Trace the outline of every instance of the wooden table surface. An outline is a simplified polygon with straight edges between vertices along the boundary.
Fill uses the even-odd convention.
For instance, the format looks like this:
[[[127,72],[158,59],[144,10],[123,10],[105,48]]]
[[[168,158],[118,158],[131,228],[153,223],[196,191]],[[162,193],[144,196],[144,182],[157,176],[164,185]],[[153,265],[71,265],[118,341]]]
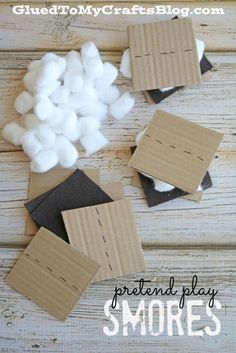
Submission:
[[[1,274],[0,287],[0,353],[47,352],[75,352],[88,353],[111,352],[173,352],[206,353],[215,352],[234,353],[236,345],[236,287],[235,283],[236,229],[236,129],[236,3],[232,1],[184,2],[168,1],[175,7],[223,7],[225,15],[193,16],[196,37],[205,41],[207,57],[215,65],[212,74],[198,87],[187,88],[166,99],[159,108],[183,117],[224,134],[224,138],[211,165],[210,170],[214,186],[205,192],[200,204],[180,199],[149,209],[140,190],[131,186],[132,169],[127,166],[130,156],[129,147],[133,144],[135,136],[150,120],[157,107],[147,105],[142,94],[135,94],[136,102],[135,107],[125,120],[117,121],[106,121],[101,129],[110,140],[109,146],[104,150],[88,158],[82,156],[77,163],[78,167],[100,167],[103,181],[121,181],[125,189],[125,195],[132,200],[139,234],[141,238],[148,269],[146,273],[128,276],[91,285],[64,324],[58,321],[6,285],[3,279],[32,237],[24,235],[26,213],[24,202],[27,198],[29,171],[29,161],[21,149],[8,143],[0,136],[0,267]],[[0,0],[0,120],[1,128],[8,122],[18,117],[13,105],[15,97],[22,91],[22,78],[30,61],[39,58],[46,51],[53,51],[60,54],[79,47],[83,39],[95,40],[102,52],[103,58],[119,66],[122,51],[127,45],[126,24],[165,19],[172,16],[97,16],[17,16],[12,14],[12,7],[17,1],[9,3]],[[153,285],[165,287],[171,275],[175,276],[177,287],[188,284],[194,274],[198,275],[201,286],[217,288],[219,292],[218,299],[223,307],[219,314],[222,326],[219,336],[190,337],[186,335],[168,337],[166,331],[160,336],[140,336],[139,329],[123,338],[121,330],[117,336],[111,337],[103,335],[103,326],[109,324],[103,309],[106,300],[111,299],[115,285],[134,284],[134,280],[142,278],[153,280]],[[120,76],[117,83],[120,89],[132,91],[131,82]],[[132,310],[136,310],[140,297],[129,301]],[[131,7],[135,2],[120,1],[117,6]],[[195,329],[204,328],[206,324],[204,316]],[[153,1],[138,1],[143,6],[151,6]],[[93,1],[95,7],[106,4]],[[30,4],[36,6],[40,4],[31,0]],[[203,314],[206,308],[200,308]],[[116,314],[121,318],[121,311]]]

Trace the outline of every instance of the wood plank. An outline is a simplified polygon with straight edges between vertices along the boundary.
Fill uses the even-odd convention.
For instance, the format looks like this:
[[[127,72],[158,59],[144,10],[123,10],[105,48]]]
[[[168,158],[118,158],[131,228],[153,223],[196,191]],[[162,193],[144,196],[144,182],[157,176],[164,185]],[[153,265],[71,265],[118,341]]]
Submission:
[[[213,73],[199,86],[185,89],[176,93],[157,106],[155,105],[148,105],[141,93],[135,94],[136,102],[135,106],[131,113],[123,121],[108,121],[104,123],[104,131],[106,135],[112,142],[111,148],[119,149],[130,146],[133,142],[136,134],[140,131],[151,118],[158,106],[161,109],[187,118],[224,134],[224,138],[219,148],[220,151],[235,150],[236,144],[236,140],[232,138],[235,125],[236,99],[236,55],[232,53],[230,54],[206,54],[215,66]],[[0,100],[1,112],[0,129],[4,126],[6,122],[19,118],[19,114],[14,111],[14,102],[15,98],[23,89],[22,79],[26,70],[27,65],[30,61],[41,57],[43,53],[27,53],[13,52],[13,53],[0,53]],[[115,52],[103,55],[104,60],[112,62],[119,67],[121,52]],[[132,91],[131,81],[120,76],[116,84],[122,91],[127,90]],[[19,148],[6,142],[0,133],[0,151],[20,150]]]
[[[61,352],[65,351],[87,353],[88,351],[108,353],[111,349],[115,352],[125,352],[136,353],[143,352],[143,346],[147,352],[178,353],[183,352],[183,347],[187,347],[187,351],[193,353],[215,353],[220,352],[233,353],[236,342],[235,334],[236,320],[236,305],[235,261],[236,251],[204,251],[190,250],[180,251],[176,250],[170,251],[163,250],[145,251],[145,257],[148,268],[147,272],[143,274],[138,274],[90,285],[86,292],[69,317],[64,323],[57,321],[30,301],[26,299],[2,281],[22,251],[13,249],[0,249],[0,271],[1,275],[0,288],[0,298],[1,318],[0,322],[1,342],[0,352]],[[103,332],[104,325],[112,329],[113,325],[104,314],[104,303],[113,297],[115,286],[120,287],[127,286],[132,288],[138,285],[134,281],[142,278],[153,281],[147,286],[167,288],[170,275],[175,277],[176,288],[180,294],[182,285],[189,286],[194,273],[198,275],[198,287],[213,288],[219,291],[215,299],[221,303],[222,309],[218,311],[212,309],[213,313],[218,317],[221,323],[221,333],[217,336],[210,337],[205,334],[201,337],[191,337],[187,335],[187,327],[186,306],[183,310],[181,321],[184,332],[184,336],[178,336],[176,330],[172,337],[167,336],[166,323],[166,310],[167,300],[179,300],[179,294],[173,297],[144,297],[124,296],[118,299],[119,304],[122,305],[122,300],[127,300],[134,315],[141,299],[145,299],[147,336],[140,336],[140,326],[137,326],[135,332],[129,325],[127,338],[122,336],[122,309],[116,310],[112,313],[119,321],[119,333],[115,336],[106,336]],[[165,307],[164,328],[163,334],[157,337],[151,336],[148,330],[148,306],[153,299],[158,299],[162,301]],[[205,306],[209,297],[191,297],[186,300],[197,300],[202,299],[204,306],[198,308],[194,307],[193,313],[201,315],[200,321],[194,323],[194,330],[202,330],[209,325],[213,330],[216,326],[206,315]],[[158,328],[157,320],[154,328]],[[156,310],[154,315],[159,314]]]
[[[235,148],[236,142],[233,138],[235,122],[235,118],[236,76],[235,72],[236,58],[235,54],[208,54],[209,58],[215,64],[215,72],[199,87],[188,88],[171,97],[159,105],[159,108],[190,119],[205,126],[225,134],[224,139],[219,148],[218,158],[212,163],[211,170],[214,187],[204,193],[203,201],[199,204],[183,200],[176,200],[153,209],[147,207],[141,191],[130,186],[132,174],[132,169],[127,167],[130,156],[129,148],[133,143],[136,135],[152,117],[156,107],[147,105],[141,93],[136,95],[136,106],[130,115],[122,121],[106,121],[102,129],[111,142],[107,150],[93,155],[89,159],[82,156],[78,163],[79,167],[95,167],[103,168],[103,175],[104,181],[122,181],[125,186],[125,192],[128,197],[132,198],[136,215],[139,233],[144,244],[153,245],[172,246],[178,244],[184,246],[211,245],[234,245],[236,225],[235,220],[235,177],[236,173]],[[0,195],[1,203],[0,207],[1,239],[2,244],[27,244],[31,238],[24,235],[24,228],[26,212],[22,204],[27,198],[27,188],[29,168],[29,163],[26,156],[21,152],[13,152],[16,147],[4,141],[1,136],[0,141],[0,150],[9,152],[0,153],[1,187]],[[0,98],[2,110],[1,126],[13,119],[18,118],[13,107],[14,98],[22,88],[21,80],[28,62],[33,59],[40,57],[42,53],[1,53],[1,72],[2,79],[0,89]],[[118,84],[121,90],[131,90],[131,83],[126,79],[119,77]],[[113,52],[103,58],[119,65],[120,52]]]
[[[12,3],[1,3],[0,20],[1,44],[1,50],[14,50],[65,49],[78,48],[83,40],[95,40],[98,46],[103,49],[119,49],[127,46],[127,34],[126,30],[127,24],[147,22],[152,22],[156,20],[158,15],[151,15],[145,16],[141,14],[135,15],[130,15],[120,14],[116,16],[101,14],[96,17],[91,15],[39,15],[31,16],[26,14],[20,15],[15,15],[12,11]],[[233,1],[224,2],[223,5],[219,2],[204,2],[194,3],[196,2],[174,2],[174,8],[190,8],[190,16],[193,17],[196,36],[206,42],[207,49],[212,51],[221,50],[231,51],[236,49],[235,22],[236,8]],[[200,7],[223,8],[224,14],[211,15],[195,15],[191,14],[198,5],[198,3]],[[118,8],[122,7],[129,8],[134,4],[131,2],[123,3],[117,2],[112,4]],[[159,15],[160,20],[172,18],[173,14]],[[75,2],[69,3],[73,7],[79,4]],[[150,7],[150,4],[142,4],[143,7]],[[37,2],[34,6],[45,6]],[[169,1],[164,4],[168,5]]]
[[[201,202],[197,203],[182,199],[178,199],[153,208],[148,208],[142,191],[130,185],[133,174],[133,169],[127,166],[130,158],[130,150],[126,149],[109,149],[98,153],[88,158],[82,156],[76,165],[80,167],[96,167],[102,169],[102,182],[121,181],[125,188],[125,195],[132,200],[138,231],[144,245],[172,246],[236,246],[236,240],[235,236],[236,230],[236,195],[235,191],[236,169],[236,152],[218,153],[212,164],[210,171],[213,181],[213,187],[205,191]],[[23,152],[1,152],[0,157],[0,172],[1,176],[0,185],[0,220],[1,228],[0,243],[4,245],[27,244],[32,237],[24,235],[25,220],[27,213],[24,207],[24,202],[27,198],[29,163]]]

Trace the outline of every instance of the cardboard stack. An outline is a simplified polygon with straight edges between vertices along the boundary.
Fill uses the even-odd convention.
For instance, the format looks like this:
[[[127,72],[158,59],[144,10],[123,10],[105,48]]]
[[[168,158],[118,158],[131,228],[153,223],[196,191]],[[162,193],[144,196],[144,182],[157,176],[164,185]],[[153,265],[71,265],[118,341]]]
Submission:
[[[144,271],[146,267],[140,240],[137,234],[132,208],[130,201],[124,198],[123,189],[121,183],[110,183],[100,187],[100,176],[98,170],[77,170],[73,172],[71,170],[58,169],[42,175],[32,173],[30,181],[29,194],[33,198],[25,204],[29,212],[29,216],[26,222],[26,233],[39,229],[26,249],[18,260],[6,279],[8,284],[60,320],[65,320],[90,283],[94,281],[99,281],[125,275],[131,273]]]

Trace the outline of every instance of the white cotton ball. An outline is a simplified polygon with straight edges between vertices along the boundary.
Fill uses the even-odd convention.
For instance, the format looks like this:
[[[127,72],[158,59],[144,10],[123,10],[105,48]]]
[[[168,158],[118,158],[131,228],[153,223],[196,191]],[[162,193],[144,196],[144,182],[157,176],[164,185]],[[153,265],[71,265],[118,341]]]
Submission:
[[[85,74],[84,75],[84,87],[88,86],[93,87],[95,86],[95,81],[97,81],[93,78]]]
[[[66,59],[63,57],[57,56],[56,54],[52,53],[46,53],[41,60],[44,65],[42,66],[45,67],[46,67],[46,71],[50,69],[50,67],[53,68],[52,72],[50,76],[51,78],[51,75],[56,75],[57,77],[55,78],[57,79],[61,78],[66,69]],[[46,64],[51,64],[49,65]],[[57,71],[57,75],[56,74]]]
[[[43,64],[45,64],[49,62],[57,62],[58,58],[58,56],[56,54],[52,53],[47,53],[45,54],[44,54],[41,60]]]
[[[131,79],[132,77],[130,61],[130,52],[128,47],[124,52],[121,59],[120,70],[124,77]]]
[[[83,67],[86,74],[94,79],[99,77],[103,75],[104,71],[104,66],[100,57],[99,51],[98,50],[93,42],[85,42],[81,47],[81,52]]]
[[[97,101],[98,96],[96,88],[92,85],[91,85],[88,83],[84,85],[83,90],[83,95],[84,99],[90,99],[92,101]]]
[[[118,73],[118,71],[116,67],[110,63],[109,62],[105,62],[107,63],[104,63],[104,71],[102,75],[97,79],[95,84],[98,89],[101,88],[107,88],[116,80]]]
[[[137,146],[138,146],[141,140],[145,133],[147,128],[146,128],[142,131],[140,131],[136,137],[135,142]]]
[[[70,94],[68,99],[66,103],[67,107],[70,109],[76,111],[74,112],[78,112],[78,110],[84,103],[84,98],[82,94],[78,93],[74,93]]]
[[[77,115],[72,111],[68,109],[61,109],[62,113],[62,118],[60,122],[52,127],[54,131],[58,134],[62,134],[66,135],[72,131],[76,129],[77,123]]]
[[[47,146],[48,148],[52,146],[55,142],[56,136],[55,132],[46,124],[40,124],[37,128],[35,132],[37,137],[42,145],[43,145],[43,147]]]
[[[83,65],[85,73],[91,77],[95,79],[100,77],[103,75],[104,71],[104,66],[100,57],[96,57],[92,58],[87,58],[85,62],[85,60],[83,60]]]
[[[12,122],[10,123],[5,125],[3,129],[2,134],[5,139],[11,143],[15,145],[19,145],[21,144],[22,136],[24,135],[25,131],[25,129],[17,123],[16,122]]]
[[[41,60],[33,60],[28,66],[28,71],[32,71],[37,70],[41,68],[42,64]]]
[[[99,101],[92,102],[88,100],[82,107],[78,109],[78,112],[83,116],[93,116],[99,119],[99,120],[103,120],[107,117],[108,111],[108,106],[103,103]]]
[[[103,103],[107,104],[111,104],[115,102],[118,98],[120,96],[120,92],[118,88],[115,86],[110,86],[104,89],[100,88],[102,89],[97,90],[98,94],[98,99],[102,101]]]
[[[83,72],[83,68],[80,54],[76,51],[73,50],[69,52],[66,57],[67,65],[67,69],[72,70],[77,70],[81,72]]]
[[[42,150],[33,157],[30,165],[31,171],[38,173],[42,173],[46,172],[51,169],[58,164],[58,158],[57,154],[54,150],[50,149],[46,149]]]
[[[71,143],[68,139],[62,136],[58,136],[56,139],[54,146],[54,149],[57,154],[59,159],[59,163],[62,167],[67,168],[72,167],[78,158],[79,154],[77,150]]]
[[[58,80],[62,73],[62,69],[58,62],[50,61],[43,65],[43,66],[38,75],[37,82],[36,81],[37,88],[39,88],[46,85],[52,83],[50,82]]]
[[[197,49],[198,57],[199,62],[200,62],[203,56],[205,48],[205,46],[204,42],[198,39],[195,39]]]
[[[75,112],[79,112],[80,110],[81,109],[94,103],[97,102],[97,92],[94,87],[89,85],[85,85],[80,93],[75,93],[70,95],[68,99],[67,104],[69,108],[75,110]],[[85,115],[89,115],[91,114],[87,114]]]
[[[83,77],[83,73],[82,73],[78,70],[70,70],[70,69],[66,71],[64,77],[64,85],[69,91],[74,93],[79,92],[82,90],[84,82]]]
[[[23,116],[23,123],[26,129],[27,130],[31,130],[37,128],[40,123],[40,120],[34,115],[36,114],[27,114]]]
[[[45,121],[48,124],[53,127],[61,123],[63,119],[62,109],[58,108],[60,107],[53,106],[53,108],[50,115],[49,115]]]
[[[20,114],[24,114],[31,110],[33,107],[34,103],[34,99],[32,95],[28,92],[27,91],[23,91],[21,94],[16,97],[15,102],[15,107],[16,111],[20,113]]]
[[[74,129],[68,129],[64,131],[64,136],[70,140],[72,142],[78,142],[81,136],[81,126],[79,124],[78,118],[76,124],[76,125]]]
[[[84,148],[86,152],[87,155],[90,155],[105,147],[109,142],[102,134],[99,130],[96,130],[86,135],[82,137],[81,136],[80,142]]]
[[[91,58],[94,57],[99,56],[99,52],[94,42],[90,41],[82,44],[81,49],[81,54],[83,59]]]
[[[34,131],[27,131],[22,137],[21,142],[22,140],[22,147],[25,153],[31,158],[39,152],[42,148],[42,146]]]
[[[66,58],[62,57],[58,57],[57,64],[59,65],[61,73],[59,79],[61,79],[63,74],[64,74],[64,73],[66,69],[67,63]]]
[[[154,189],[157,191],[162,192],[167,192],[172,190],[176,187],[172,185],[155,178],[153,178],[154,185]]]
[[[31,92],[34,92],[39,73],[38,70],[35,70],[27,72],[23,79],[23,82],[26,89]]]
[[[54,80],[56,81],[49,82],[46,84],[35,88],[35,93],[38,94],[43,94],[47,96],[50,96],[60,87],[61,83],[59,80]]]
[[[65,103],[68,99],[70,93],[68,89],[66,87],[62,86],[61,86],[57,88],[50,97],[51,101],[55,104],[61,104]]]
[[[81,117],[78,121],[78,127],[80,131],[81,135],[82,136],[86,135],[94,131],[99,129],[101,126],[100,120],[98,118],[90,116],[85,116],[87,117]]]
[[[133,108],[135,101],[133,97],[132,98],[128,92],[126,92],[115,101],[110,107],[110,114],[116,119],[121,119]]]
[[[55,106],[52,103],[46,95],[40,94],[42,95],[37,95],[35,98],[36,104],[35,102],[34,111],[35,115],[41,120],[45,120],[49,118],[51,115]]]

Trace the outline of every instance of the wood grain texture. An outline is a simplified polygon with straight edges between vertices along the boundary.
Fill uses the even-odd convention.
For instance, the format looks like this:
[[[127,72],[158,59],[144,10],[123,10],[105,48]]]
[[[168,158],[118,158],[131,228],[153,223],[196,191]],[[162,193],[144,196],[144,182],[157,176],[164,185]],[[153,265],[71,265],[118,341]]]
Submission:
[[[178,353],[183,352],[200,353],[211,353],[216,352],[233,353],[236,342],[234,331],[236,327],[236,309],[231,300],[236,296],[235,275],[235,261],[236,251],[174,250],[161,250],[145,251],[145,258],[149,270],[144,274],[131,275],[127,277],[91,284],[66,321],[62,323],[54,319],[41,309],[5,284],[3,279],[20,255],[21,251],[13,249],[1,249],[0,264],[1,277],[0,288],[0,322],[1,342],[0,349],[1,353],[19,352],[23,353],[30,352],[69,352],[73,353],[78,351],[82,353],[94,352],[98,353],[111,351],[111,345],[113,352],[129,352],[134,353],[143,351],[148,352]],[[220,319],[222,328],[219,336],[187,337],[186,332],[187,327],[186,314],[186,308],[183,309],[183,317],[182,324],[185,335],[180,337],[175,332],[173,337],[168,337],[166,331],[166,320],[164,333],[156,338],[148,333],[145,337],[140,335],[140,326],[137,326],[135,332],[129,327],[129,336],[123,338],[121,330],[117,336],[107,337],[103,332],[103,327],[108,326],[111,330],[113,326],[104,313],[104,305],[107,300],[112,299],[115,286],[122,286],[127,285],[132,289],[135,285],[134,281],[143,277],[147,280],[151,280],[150,287],[160,287],[167,288],[170,276],[175,275],[176,289],[180,290],[183,285],[190,285],[191,278],[197,272],[200,287],[213,288],[219,291],[216,298],[222,304],[222,309],[218,311],[214,310],[214,314]],[[203,329],[209,324],[213,330],[215,325],[206,315],[205,306],[209,297],[189,297],[193,300],[203,299],[204,307],[194,309],[194,314],[201,314],[201,320],[193,325],[195,330]],[[132,313],[136,312],[141,297],[124,297],[118,299],[119,304],[123,300],[128,300]],[[159,299],[163,301],[166,311],[166,300],[179,300],[179,296],[171,297],[145,297],[146,315],[149,302],[153,299]],[[122,310],[115,310],[113,314],[122,322]],[[148,331],[148,320],[146,316],[147,333]]]
[[[205,192],[201,204],[179,199],[149,210],[141,190],[131,186],[133,171],[127,166],[130,155],[129,147],[134,143],[135,135],[149,122],[157,107],[147,105],[142,94],[136,94],[136,106],[127,118],[121,121],[107,121],[103,126],[103,133],[112,141],[107,149],[87,158],[82,154],[77,166],[102,168],[102,182],[121,181],[124,186],[126,196],[132,200],[139,235],[142,240],[148,272],[91,285],[65,323],[58,322],[5,284],[4,278],[22,252],[19,248],[24,247],[33,237],[24,235],[26,213],[24,202],[27,198],[29,171],[29,161],[20,149],[4,141],[0,132],[0,353],[29,353],[36,352],[107,353],[111,351],[126,353],[148,352],[175,353],[234,353],[236,344],[235,332],[236,328],[235,282],[236,246],[236,143],[235,139],[236,91],[236,36],[235,23],[236,7],[234,1],[158,1],[159,5],[171,4],[175,7],[223,7],[225,15],[193,17],[197,37],[204,40],[208,51],[207,55],[214,65],[214,71],[200,86],[186,89],[175,94],[159,105],[160,109],[179,115],[225,134],[210,170],[214,186]],[[20,118],[13,107],[15,96],[22,91],[22,78],[29,62],[42,56],[43,50],[66,51],[79,47],[82,40],[93,39],[104,50],[103,57],[118,66],[122,49],[127,46],[126,24],[157,20],[154,16],[91,16],[17,16],[12,14],[12,5],[20,0],[7,1],[0,0],[0,107],[1,111],[0,130],[7,121]],[[193,274],[198,274],[200,285],[220,290],[217,298],[223,307],[219,314],[222,326],[221,335],[214,337],[197,337],[179,336],[167,337],[166,326],[164,334],[158,337],[140,336],[140,330],[132,333],[130,328],[129,337],[122,337],[121,331],[117,337],[108,337],[103,334],[103,325],[111,325],[104,314],[103,306],[106,300],[111,299],[115,286],[128,285],[134,287],[134,281],[142,277],[152,280],[152,285],[166,287],[170,276],[174,274],[178,288],[189,283]],[[117,7],[131,7],[134,3],[146,6],[157,5],[156,1],[117,1]],[[119,76],[118,85],[120,89],[132,91],[131,82]],[[202,307],[202,319],[195,325],[195,329],[202,329],[210,323]],[[129,302],[132,311],[136,311],[140,298],[131,298]],[[80,0],[80,3],[103,5],[109,2],[93,0],[89,2]],[[186,309],[183,313],[183,328],[186,333]],[[29,0],[35,7],[40,3],[36,0]],[[159,16],[158,20],[172,17],[172,15]],[[121,312],[117,311],[117,318],[122,319]],[[147,306],[151,299],[145,298]],[[49,2],[59,4],[56,0]],[[166,298],[163,299],[166,308]]]
[[[148,105],[142,93],[135,93],[136,104],[133,110],[126,118],[121,121],[109,120],[103,124],[103,130],[105,134],[111,141],[111,149],[129,148],[130,144],[134,142],[135,136],[151,119],[154,113],[157,108],[183,117],[224,134],[224,138],[219,147],[220,151],[234,151],[236,146],[236,141],[233,135],[235,129],[236,95],[236,56],[234,53],[224,54],[206,54],[214,66],[214,71],[205,77],[204,82],[199,86],[189,88],[179,91],[158,105]],[[19,119],[20,115],[14,110],[14,101],[17,95],[24,89],[22,79],[31,60],[40,58],[44,53],[10,52],[12,53],[0,53],[0,100],[1,112],[0,129],[5,123],[15,119]],[[131,81],[119,75],[117,86],[123,91],[132,91],[132,86]],[[103,59],[112,62],[118,67],[120,62],[121,52],[114,52],[103,55]],[[0,134],[0,151],[11,151],[19,149],[5,141]]]
[[[151,15],[145,16],[141,14],[131,16],[120,14],[116,16],[100,14],[96,17],[89,15],[41,15],[37,16],[21,15],[15,15],[12,11],[12,3],[2,3],[0,6],[0,16],[1,50],[14,50],[67,49],[78,48],[81,44],[83,40],[95,40],[100,49],[119,49],[127,46],[127,33],[126,28],[128,24],[137,23],[150,22],[172,18],[174,14],[162,15]],[[174,2],[174,7],[179,8],[184,8],[189,7],[191,11],[197,7],[223,8],[224,15],[190,15],[193,18],[196,37],[205,41],[207,49],[213,51],[219,50],[222,51],[236,50],[236,41],[234,20],[236,15],[236,9],[232,1],[222,2],[221,7],[219,2],[198,2],[182,2]],[[113,6],[130,8],[135,3],[131,2],[124,3],[113,2]],[[45,5],[38,2],[32,5],[44,7]],[[70,6],[77,6],[78,2],[70,2]],[[151,4],[142,4],[143,7],[150,7]],[[96,6],[102,6],[107,3],[101,3],[100,5],[96,4]],[[169,1],[164,4],[168,5]]]
[[[217,153],[218,158],[214,159],[210,170],[213,182],[213,187],[205,191],[201,202],[197,203],[186,200],[180,199],[149,209],[142,192],[139,188],[131,186],[133,171],[127,165],[130,158],[129,149],[101,151],[88,159],[82,156],[76,166],[82,167],[95,167],[102,168],[102,182],[121,181],[125,189],[125,195],[132,200],[139,235],[145,245],[160,246],[213,246],[217,245],[232,246],[236,245],[235,235],[236,227],[235,207],[236,203],[235,183],[236,173],[236,152]],[[29,163],[23,152],[1,152],[0,157],[0,169],[1,173],[0,188],[0,213],[1,233],[0,240],[1,244],[24,245],[30,241],[31,237],[24,235],[25,220],[27,213],[23,203],[27,198],[29,171]]]
[[[236,220],[235,213],[236,196],[235,192],[236,178],[236,142],[233,134],[235,133],[236,91],[236,55],[208,54],[209,58],[215,65],[214,71],[200,87],[187,88],[183,91],[175,94],[159,105],[160,109],[185,117],[204,126],[224,133],[224,137],[210,169],[214,186],[205,192],[201,204],[179,199],[151,209],[148,208],[141,190],[130,186],[133,170],[127,166],[130,156],[129,148],[134,142],[136,134],[149,122],[157,107],[147,105],[142,94],[136,94],[136,104],[134,110],[122,121],[108,121],[103,124],[103,132],[111,141],[107,149],[96,154],[87,159],[82,152],[77,167],[95,167],[102,168],[103,182],[121,181],[125,187],[125,194],[132,199],[136,217],[139,234],[144,244],[170,246],[178,244],[182,246],[212,245],[235,245]],[[27,197],[29,162],[23,152],[17,151],[16,147],[4,141],[1,135],[0,140],[0,169],[1,173],[0,184],[0,213],[1,231],[0,240],[1,244],[23,245],[29,242],[31,237],[24,235],[26,212],[23,205]],[[1,70],[2,77],[0,88],[0,101],[2,114],[1,127],[8,121],[19,118],[13,107],[13,103],[16,96],[23,88],[21,80],[27,65],[31,60],[40,57],[42,53],[1,53]],[[131,83],[126,79],[120,77],[117,84],[121,90],[131,90]],[[118,65],[120,58],[120,52],[107,54],[104,58]]]

